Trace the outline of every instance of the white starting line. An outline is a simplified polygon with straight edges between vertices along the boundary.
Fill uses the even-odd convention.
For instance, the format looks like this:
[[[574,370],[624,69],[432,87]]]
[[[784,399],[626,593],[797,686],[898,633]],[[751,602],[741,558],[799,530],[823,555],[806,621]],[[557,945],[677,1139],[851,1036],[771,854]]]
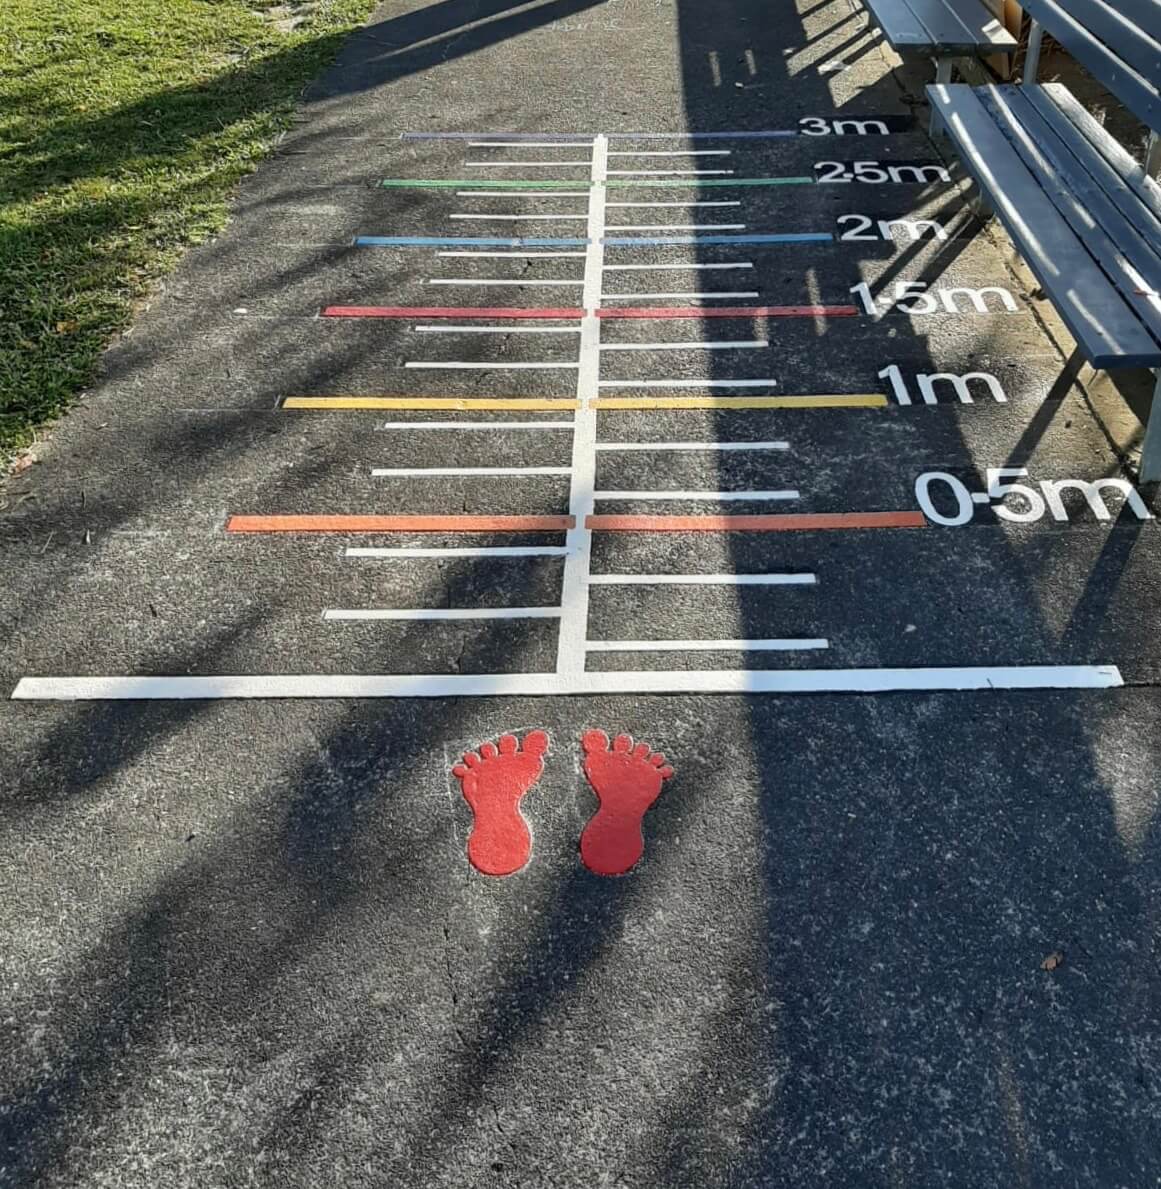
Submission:
[[[461,675],[252,675],[23,677],[11,695],[14,700],[200,700],[225,699],[523,697],[584,695],[683,694],[872,694],[918,692],[1071,689],[1114,689],[1125,685],[1119,669],[1112,665],[1062,665],[1054,666],[1018,666],[748,670],[665,670]]]

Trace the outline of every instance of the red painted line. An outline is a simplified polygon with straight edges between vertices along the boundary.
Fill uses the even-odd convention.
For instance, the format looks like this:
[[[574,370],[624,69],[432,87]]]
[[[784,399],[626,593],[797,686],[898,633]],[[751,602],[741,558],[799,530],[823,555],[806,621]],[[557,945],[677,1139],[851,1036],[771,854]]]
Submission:
[[[540,780],[549,743],[545,731],[533,730],[524,737],[522,744],[515,735],[501,735],[497,745],[487,740],[475,751],[464,752],[463,762],[454,766],[451,773],[459,780],[462,793],[473,813],[473,826],[467,842],[468,861],[481,873],[493,876],[507,876],[523,868],[531,858],[532,839],[528,824],[520,809],[521,798]]]
[[[459,308],[437,307],[327,306],[322,311],[322,317],[339,318],[428,319],[485,319],[522,320],[581,319],[586,313],[581,308],[530,308],[474,307]]]
[[[769,306],[747,307],[620,307],[596,310],[597,317],[603,319],[642,319],[788,317],[852,317],[860,313],[856,306]]]
[[[644,851],[642,818],[661,793],[663,782],[673,775],[673,770],[661,753],[654,753],[647,743],[635,743],[629,734],[618,735],[611,745],[604,730],[588,730],[582,737],[585,774],[598,799],[599,807],[580,835],[580,851],[583,864],[595,874],[613,876],[625,874],[641,859]]]
[[[586,518],[586,527],[593,531],[629,532],[776,531],[847,530],[881,528],[920,528],[926,526],[926,517],[919,511],[889,511],[803,514],[669,516],[641,515],[593,515]]]
[[[287,515],[255,516],[238,515],[229,517],[225,531],[233,533],[316,532],[341,533],[430,532],[564,532],[574,527],[574,517],[565,515],[470,515],[448,516],[422,515]]]

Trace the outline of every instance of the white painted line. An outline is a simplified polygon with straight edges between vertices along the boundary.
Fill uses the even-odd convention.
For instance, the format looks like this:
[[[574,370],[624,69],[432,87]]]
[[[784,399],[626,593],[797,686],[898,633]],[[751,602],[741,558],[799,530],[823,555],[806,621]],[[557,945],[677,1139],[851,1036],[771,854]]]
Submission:
[[[1027,690],[1044,689],[1113,689],[1125,684],[1115,665],[1024,666],[822,669],[631,671],[457,675],[257,675],[24,677],[10,696],[16,700],[195,700],[269,698],[422,698],[676,693],[777,694]]]
[[[728,574],[591,574],[589,583],[599,585],[659,585],[756,586],[817,585],[817,577],[813,573],[769,574]]]
[[[567,467],[526,467],[504,468],[476,467],[434,467],[432,468],[373,468],[370,473],[374,477],[421,477],[466,476],[488,477],[495,476],[568,476],[572,470]]]
[[[516,280],[465,278],[451,278],[447,279],[429,279],[427,283],[431,285],[458,286],[505,287],[531,286],[552,287],[583,287],[584,281],[565,280],[529,279]]]
[[[754,267],[753,262],[722,262],[718,263],[647,264],[636,264],[604,265],[604,271],[694,271],[703,270],[712,271],[750,269]]]
[[[568,335],[581,333],[578,327],[559,328],[555,327],[484,326],[436,325],[418,325],[412,328],[414,332],[433,334],[545,334]]]
[[[600,381],[600,388],[637,388],[641,387],[684,388],[758,388],[777,387],[778,381],[773,379],[737,380],[718,380],[710,381],[698,379],[694,380],[674,379],[652,379],[648,380],[619,381],[605,380]]]
[[[482,168],[535,168],[590,167],[590,160],[568,160],[564,161],[468,161],[464,163],[467,167]]]
[[[525,259],[554,258],[583,258],[586,254],[582,251],[518,251],[510,250],[488,251],[453,250],[442,250],[436,253],[438,257],[499,258],[521,258]]]
[[[329,609],[323,612],[323,620],[397,620],[420,621],[498,620],[558,618],[561,610],[557,607],[524,607],[526,608],[438,609]]]
[[[823,650],[829,648],[829,642],[825,639],[766,639],[672,640],[616,640],[588,641],[588,652],[652,652],[717,651],[790,651]]]
[[[553,198],[566,197],[589,198],[589,191],[572,191],[554,190],[540,192],[515,189],[509,190],[490,189],[485,191],[457,191],[456,196],[494,199],[505,198]]]
[[[608,224],[606,230],[610,232],[645,231],[727,231],[746,230],[746,224],[676,224],[660,225],[656,224],[638,225]]]
[[[444,369],[463,370],[514,370],[555,369],[570,370],[578,368],[578,364],[574,362],[473,362],[409,361],[404,364],[406,369],[425,370],[440,370]]]
[[[562,430],[572,431],[573,425],[571,421],[436,421],[382,422],[375,427],[376,431],[400,430],[419,431],[433,430],[442,431],[455,431]]]
[[[634,442],[628,443],[606,442],[598,442],[595,448],[599,451],[622,452],[687,451],[728,452],[752,452],[784,451],[790,449],[789,442],[774,440],[770,441],[701,442]]]
[[[722,299],[727,298],[756,298],[760,296],[759,291],[717,291],[713,292],[645,292],[623,293],[607,293],[602,295],[602,301],[650,298]]]
[[[610,157],[636,157],[640,156],[659,157],[687,157],[710,156],[726,156],[731,155],[731,150],[639,150],[627,151],[623,150],[608,153]]]
[[[598,135],[594,140],[590,178],[589,212],[582,306],[586,312],[581,321],[576,390],[578,407],[575,411],[569,508],[574,527],[567,532],[565,544],[570,553],[564,565],[561,596],[562,616],[558,632],[556,678],[562,681],[584,680],[589,598],[588,577],[591,569],[592,533],[585,522],[595,508],[593,490],[595,485],[597,414],[591,403],[599,390],[601,320],[597,317],[603,279],[606,184],[609,148],[607,136]]]
[[[452,219],[475,221],[587,221],[587,214],[545,214],[541,213],[529,214],[516,214],[454,213],[448,216]]]
[[[769,346],[768,340],[751,340],[747,341],[700,341],[649,343],[632,343],[602,344],[600,350],[605,351],[655,351],[678,350],[724,350],[765,348]]]
[[[662,176],[711,176],[732,175],[735,170],[612,170],[608,171],[609,176],[643,177]]]
[[[566,548],[562,546],[509,546],[505,547],[348,547],[345,551],[345,556],[366,558],[459,557],[480,557],[519,558],[541,556],[565,556]]]
[[[591,148],[592,140],[570,142],[560,141],[537,142],[531,141],[469,141],[467,147],[488,148],[529,148],[546,149],[569,148]]]
[[[800,498],[800,494],[796,489],[782,490],[717,491],[675,490],[645,491],[618,490],[594,491],[593,498],[600,501],[613,500],[638,501],[665,500],[700,500],[720,502],[771,501],[792,501]]]
[[[676,208],[699,207],[738,207],[742,205],[738,200],[729,201],[721,200],[689,200],[685,201],[663,202],[637,201],[620,201],[606,203],[607,207],[614,208]]]

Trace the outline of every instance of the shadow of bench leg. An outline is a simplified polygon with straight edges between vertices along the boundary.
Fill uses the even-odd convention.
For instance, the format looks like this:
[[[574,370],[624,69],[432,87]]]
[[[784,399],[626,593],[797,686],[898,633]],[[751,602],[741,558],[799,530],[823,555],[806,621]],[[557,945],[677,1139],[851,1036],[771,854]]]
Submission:
[[[1142,450],[1139,478],[1141,483],[1161,482],[1161,414],[1158,410],[1158,406],[1161,401],[1161,368],[1157,373],[1157,384],[1150,409]]]

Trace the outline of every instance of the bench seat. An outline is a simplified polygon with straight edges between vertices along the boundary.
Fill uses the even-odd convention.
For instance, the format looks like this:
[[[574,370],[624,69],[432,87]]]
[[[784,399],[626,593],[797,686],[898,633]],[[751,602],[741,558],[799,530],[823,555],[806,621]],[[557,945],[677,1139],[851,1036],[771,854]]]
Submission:
[[[920,54],[938,59],[969,56],[983,57],[998,53],[1015,52],[1018,42],[985,6],[982,0],[863,0],[892,48],[902,57]]]
[[[1086,358],[1097,368],[1161,367],[1161,189],[1062,85],[992,86],[936,85],[927,89],[936,120],[951,139],[964,164],[1061,315]]]

